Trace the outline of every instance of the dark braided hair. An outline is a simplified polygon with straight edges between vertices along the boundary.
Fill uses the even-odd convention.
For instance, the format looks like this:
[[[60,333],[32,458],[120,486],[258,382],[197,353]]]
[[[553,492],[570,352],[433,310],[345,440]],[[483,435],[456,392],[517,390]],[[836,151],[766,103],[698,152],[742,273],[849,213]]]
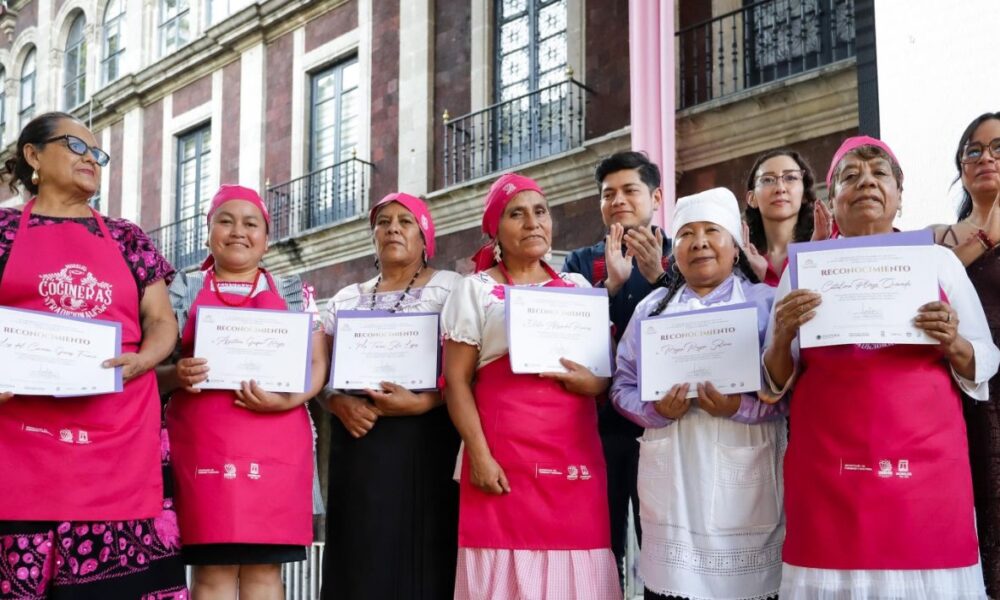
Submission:
[[[79,121],[76,117],[64,112],[53,111],[45,113],[34,118],[21,130],[17,142],[14,156],[5,161],[3,171],[0,175],[0,181],[6,182],[10,190],[15,194],[19,194],[18,183],[31,194],[37,194],[39,188],[30,180],[34,170],[24,157],[24,146],[30,144],[40,150],[45,146],[43,141],[52,137],[60,122],[65,119]]]
[[[769,151],[761,155],[756,159],[747,176],[746,185],[746,190],[752,192],[755,188],[757,171],[765,161],[778,156],[786,156],[795,161],[802,173],[803,195],[793,235],[792,242],[805,242],[811,239],[814,227],[812,212],[817,199],[814,188],[815,178],[809,163],[796,151],[782,148]],[[762,254],[767,253],[768,247],[763,221],[763,217],[759,209],[748,206],[744,209],[744,217],[747,223],[749,231],[750,242]]]
[[[676,268],[677,262],[671,259],[671,268],[675,270],[666,294],[648,315],[650,317],[660,315],[686,282],[684,275]],[[738,260],[734,272],[751,283],[755,284],[760,282],[743,250],[737,246],[738,254]]]

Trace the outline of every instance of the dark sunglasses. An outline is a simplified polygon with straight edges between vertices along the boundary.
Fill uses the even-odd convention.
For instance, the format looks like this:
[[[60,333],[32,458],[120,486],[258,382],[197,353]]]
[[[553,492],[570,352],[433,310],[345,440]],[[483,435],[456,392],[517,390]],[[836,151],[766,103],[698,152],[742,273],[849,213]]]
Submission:
[[[65,140],[68,149],[76,155],[84,156],[89,152],[93,159],[99,166],[104,167],[108,165],[110,161],[110,156],[103,150],[95,146],[88,146],[84,140],[72,135],[65,134],[47,139],[42,142],[43,144],[61,140]]]

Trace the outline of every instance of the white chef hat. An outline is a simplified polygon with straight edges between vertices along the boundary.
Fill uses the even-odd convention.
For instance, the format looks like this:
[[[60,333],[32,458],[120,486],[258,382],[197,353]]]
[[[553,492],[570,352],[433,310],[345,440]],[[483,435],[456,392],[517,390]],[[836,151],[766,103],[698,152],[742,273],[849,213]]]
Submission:
[[[714,223],[726,229],[735,239],[739,245],[743,246],[742,233],[742,226],[739,207],[735,195],[727,188],[718,187],[692,195],[683,197],[677,201],[671,223],[671,237],[676,238],[678,232],[684,225],[694,222],[706,221]]]

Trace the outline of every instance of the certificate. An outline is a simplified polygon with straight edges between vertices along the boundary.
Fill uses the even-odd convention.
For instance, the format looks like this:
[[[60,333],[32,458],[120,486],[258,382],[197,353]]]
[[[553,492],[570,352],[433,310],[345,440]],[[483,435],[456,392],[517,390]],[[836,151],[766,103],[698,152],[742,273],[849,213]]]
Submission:
[[[310,387],[311,363],[311,315],[307,313],[275,310],[207,307],[197,309],[194,356],[206,359],[209,368],[208,379],[196,387],[203,389],[237,390],[241,388],[241,382],[253,380],[263,389],[274,392],[303,393]]]
[[[11,392],[18,395],[82,396],[122,391],[121,368],[109,369],[101,366],[104,361],[121,354],[121,325],[115,322],[58,316],[42,312],[0,306],[0,392]]]
[[[411,391],[438,390],[440,346],[440,327],[438,313],[391,313],[380,311],[338,311],[336,321],[329,386],[342,390],[381,389],[381,382],[386,381],[399,385]]]
[[[611,349],[608,296],[605,289],[592,288],[518,287],[505,286],[505,304],[510,363],[513,373],[566,372],[559,359],[566,358],[584,366],[600,377],[611,377]]]
[[[939,286],[929,231],[840,239],[808,244],[795,244],[793,282],[793,287],[817,291],[823,296],[814,318],[799,328],[799,347],[805,348],[847,344],[936,344],[939,343],[912,324],[918,308],[926,303],[939,300]]]
[[[690,386],[687,397],[697,397],[697,383],[711,382],[723,395],[761,390],[761,358],[757,308],[753,303],[741,303],[715,308],[644,318],[639,325],[641,331],[638,366],[640,399],[644,401],[658,401],[675,385],[688,383]]]

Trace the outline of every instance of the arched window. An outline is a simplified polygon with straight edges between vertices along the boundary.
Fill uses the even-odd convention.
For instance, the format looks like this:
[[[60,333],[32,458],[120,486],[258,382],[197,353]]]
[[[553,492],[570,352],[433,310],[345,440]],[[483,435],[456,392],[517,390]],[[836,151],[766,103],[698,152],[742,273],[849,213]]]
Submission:
[[[36,73],[36,51],[33,46],[27,53],[21,67],[19,102],[19,123],[22,128],[34,117],[36,91],[35,87]]]
[[[102,73],[104,84],[111,83],[120,77],[122,60],[125,52],[123,27],[125,14],[125,0],[109,0],[105,10],[102,28],[103,32]]]
[[[64,57],[64,106],[66,110],[70,110],[83,103],[86,93],[86,42],[84,30],[85,26],[85,19],[82,13],[79,13],[72,22],[67,39]]]
[[[160,52],[161,56],[166,56],[188,42],[191,34],[189,0],[159,0],[159,20]]]

